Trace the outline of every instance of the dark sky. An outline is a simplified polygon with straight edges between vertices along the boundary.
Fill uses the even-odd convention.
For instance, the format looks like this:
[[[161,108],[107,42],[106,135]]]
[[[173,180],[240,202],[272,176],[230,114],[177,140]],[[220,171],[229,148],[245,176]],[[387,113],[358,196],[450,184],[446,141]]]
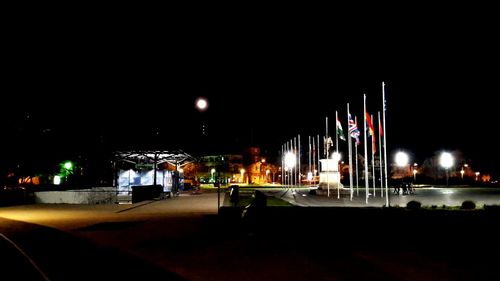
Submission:
[[[232,152],[249,145],[260,146],[269,153],[276,153],[284,142],[299,133],[303,136],[324,134],[325,116],[329,116],[332,125],[336,109],[346,130],[346,103],[350,102],[353,113],[361,117],[363,92],[367,94],[369,112],[381,111],[381,82],[385,80],[388,109],[388,143],[390,150],[402,148],[414,152],[415,161],[422,161],[440,150],[459,150],[477,166],[497,175],[500,170],[498,163],[499,149],[494,135],[498,128],[496,118],[499,71],[499,59],[494,18],[480,12],[473,14],[419,14],[410,14],[402,13],[390,19],[360,23],[354,18],[338,23],[328,20],[293,23],[276,19],[267,24],[248,22],[241,27],[230,22],[212,25],[179,23],[174,26],[154,26],[143,24],[121,24],[111,21],[102,23],[47,20],[47,23],[21,22],[13,23],[6,40],[7,48],[3,57],[2,117],[6,125],[5,134],[18,136],[19,130],[48,130],[19,142],[14,140],[6,150],[11,152],[29,147],[71,150],[90,150],[99,145],[115,148],[151,147],[160,143],[162,147],[198,151],[203,146],[223,152]],[[210,108],[201,114],[194,107],[195,99],[200,96],[208,97]],[[209,143],[205,145],[199,134],[202,120],[208,125]]]

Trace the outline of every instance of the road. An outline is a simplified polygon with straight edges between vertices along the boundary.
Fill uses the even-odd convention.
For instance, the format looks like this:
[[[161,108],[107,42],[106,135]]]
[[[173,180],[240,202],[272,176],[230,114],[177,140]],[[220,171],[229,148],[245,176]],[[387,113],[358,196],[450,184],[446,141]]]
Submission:
[[[467,200],[474,201],[479,208],[485,205],[500,205],[500,188],[481,188],[477,187],[469,188],[457,187],[453,188],[439,187],[422,187],[416,188],[415,193],[410,195],[394,194],[389,189],[389,200],[390,206],[396,206],[405,207],[408,202],[413,200],[418,201],[424,206],[434,206],[441,207],[444,205],[449,206],[461,206],[462,202]],[[297,188],[295,189],[282,189],[268,192],[268,194],[287,201],[294,205],[301,206],[327,206],[340,207],[344,206],[349,207],[383,207],[386,203],[385,198],[381,198],[380,189],[376,189],[376,197],[373,196],[373,189],[369,190],[369,197],[368,204],[366,204],[365,188],[359,188],[359,196],[354,188],[353,192],[353,200],[351,201],[348,189],[343,190],[339,199],[337,199],[337,193],[334,189],[330,194],[330,198],[324,195],[318,196],[310,194],[310,189],[306,188]]]
[[[477,241],[474,237],[483,237],[481,246],[453,241],[454,232],[462,239],[460,224],[448,231],[432,229],[432,224],[418,229],[407,238],[392,236],[393,230],[407,230],[410,220],[393,222],[388,219],[378,226],[368,213],[361,213],[358,221],[345,217],[342,223],[335,215],[316,208],[303,208],[317,210],[316,217],[311,218],[301,212],[302,208],[284,208],[279,210],[293,210],[294,214],[280,213],[276,217],[262,213],[267,219],[255,225],[249,224],[244,220],[226,221],[217,216],[217,193],[205,193],[198,195],[183,194],[172,199],[142,202],[130,205],[32,205],[0,207],[0,232],[17,244],[40,268],[50,280],[213,280],[427,280],[500,280],[500,273],[492,270],[498,257],[498,247],[485,244],[495,233],[484,236],[474,227],[468,227],[462,236],[469,236],[471,241]],[[9,253],[22,264],[27,264],[5,240],[0,245],[2,253]],[[496,255],[490,263],[486,254]],[[441,218],[436,218],[434,224],[439,226]],[[0,274],[2,280],[10,280]],[[474,230],[478,235],[469,235]],[[385,215],[376,212],[374,216]],[[302,199],[309,197],[300,195]]]

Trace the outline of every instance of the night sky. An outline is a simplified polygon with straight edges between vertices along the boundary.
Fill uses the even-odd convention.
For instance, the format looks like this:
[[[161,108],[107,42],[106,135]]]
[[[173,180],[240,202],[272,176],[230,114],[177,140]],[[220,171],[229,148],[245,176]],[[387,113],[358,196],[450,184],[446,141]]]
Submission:
[[[415,16],[404,22],[405,14],[379,25],[351,26],[352,22],[344,22],[343,27],[326,22],[289,26],[279,22],[269,26],[249,24],[241,28],[219,28],[178,26],[166,28],[149,28],[111,24],[99,27],[82,24],[69,27],[56,21],[44,26],[29,24],[16,26],[8,36],[8,50],[3,57],[2,113],[5,163],[14,163],[17,155],[40,157],[53,153],[60,158],[117,149],[146,148],[182,149],[197,156],[206,152],[232,153],[250,145],[259,146],[268,154],[276,154],[284,142],[300,133],[305,141],[307,135],[324,134],[325,116],[330,118],[330,132],[334,132],[334,116],[337,109],[346,131],[346,102],[351,103],[351,113],[361,118],[363,93],[367,94],[368,110],[375,115],[382,110],[381,81],[386,82],[388,137],[389,150],[404,149],[413,153],[414,161],[421,162],[441,150],[460,150],[473,167],[498,175],[500,150],[494,136],[499,125],[496,119],[499,70],[499,59],[494,20],[486,15],[469,20],[455,16],[441,19],[436,15],[430,20]],[[209,110],[201,113],[194,108],[195,101],[201,95],[209,100]],[[200,123],[208,124],[208,138],[200,135]]]

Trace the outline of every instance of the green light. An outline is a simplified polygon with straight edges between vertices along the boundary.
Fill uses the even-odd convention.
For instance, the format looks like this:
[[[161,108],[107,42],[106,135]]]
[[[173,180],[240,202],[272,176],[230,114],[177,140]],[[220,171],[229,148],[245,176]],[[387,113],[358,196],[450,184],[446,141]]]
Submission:
[[[70,170],[72,168],[73,164],[69,161],[65,163],[64,164],[64,168],[68,170]]]

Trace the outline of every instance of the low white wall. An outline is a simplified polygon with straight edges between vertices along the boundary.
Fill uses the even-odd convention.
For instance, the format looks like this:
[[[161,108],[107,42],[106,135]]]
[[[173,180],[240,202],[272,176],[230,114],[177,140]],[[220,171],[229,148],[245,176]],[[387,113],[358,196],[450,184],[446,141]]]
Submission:
[[[34,193],[36,203],[70,204],[109,204],[117,202],[116,188],[112,187],[94,187],[96,188],[78,190],[58,191],[42,191]]]

